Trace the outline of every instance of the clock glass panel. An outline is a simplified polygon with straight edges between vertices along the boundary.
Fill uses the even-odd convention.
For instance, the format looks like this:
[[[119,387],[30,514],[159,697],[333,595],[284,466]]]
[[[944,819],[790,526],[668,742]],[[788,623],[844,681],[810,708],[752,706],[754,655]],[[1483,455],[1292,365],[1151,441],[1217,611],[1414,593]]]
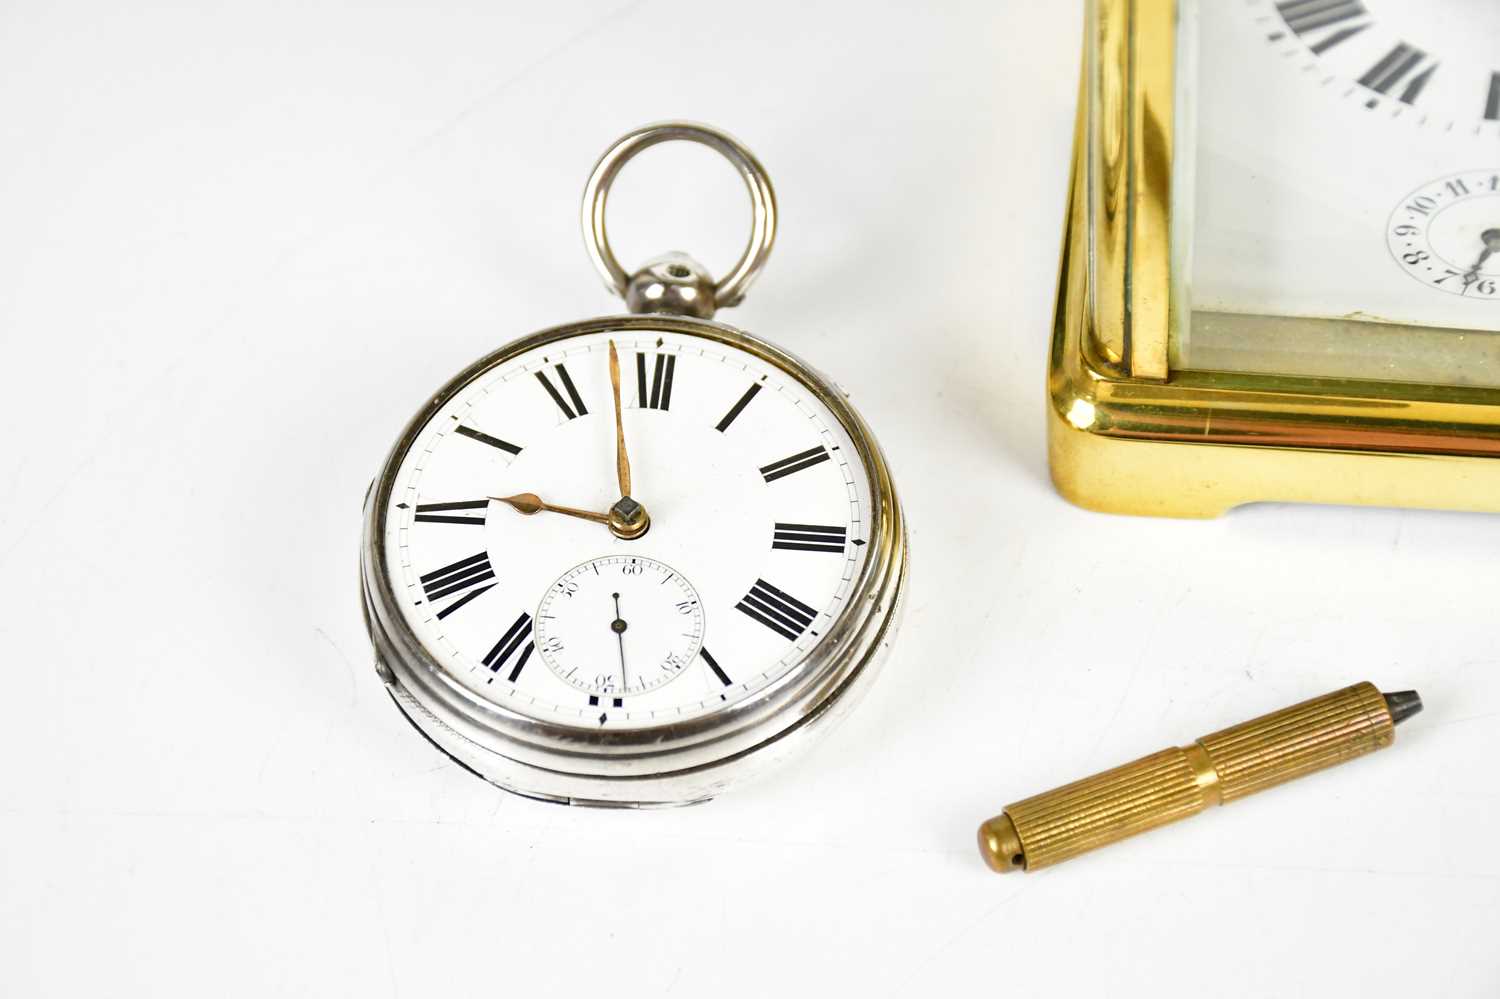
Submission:
[[[1175,154],[1173,184],[1173,368],[1500,387],[1500,113],[1500,1],[1484,0],[1179,0]]]

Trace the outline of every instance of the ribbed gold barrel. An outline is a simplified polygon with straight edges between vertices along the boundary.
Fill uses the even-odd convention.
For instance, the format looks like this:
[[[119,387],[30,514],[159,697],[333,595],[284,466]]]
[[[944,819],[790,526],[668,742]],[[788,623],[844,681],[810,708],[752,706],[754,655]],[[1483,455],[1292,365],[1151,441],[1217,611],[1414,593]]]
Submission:
[[[1207,736],[1189,746],[1169,749],[1008,806],[1003,813],[980,826],[980,847],[987,863],[997,871],[1042,868],[1135,834],[1194,814],[1211,805],[1222,803],[1390,745],[1394,736],[1393,718],[1386,697],[1370,683],[1360,683]]]
[[[1222,797],[1226,802],[1390,745],[1394,737],[1394,725],[1382,693],[1371,683],[1360,683],[1198,739],[1210,756],[1219,779]]]
[[[1174,747],[1006,807],[1005,811],[1021,843],[1025,869],[1030,870],[1056,863],[1086,851],[1199,812],[1208,804],[1186,751]]]

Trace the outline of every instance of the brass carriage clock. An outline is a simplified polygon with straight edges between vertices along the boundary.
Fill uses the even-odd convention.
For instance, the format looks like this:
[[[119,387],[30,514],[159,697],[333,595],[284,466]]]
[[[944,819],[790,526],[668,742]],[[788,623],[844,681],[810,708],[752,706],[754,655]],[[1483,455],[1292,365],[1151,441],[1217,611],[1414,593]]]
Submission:
[[[1083,83],[1049,374],[1049,439],[1053,479],[1065,497],[1088,508],[1129,513],[1207,517],[1256,499],[1500,510],[1500,3],[1479,0],[1090,0]]]

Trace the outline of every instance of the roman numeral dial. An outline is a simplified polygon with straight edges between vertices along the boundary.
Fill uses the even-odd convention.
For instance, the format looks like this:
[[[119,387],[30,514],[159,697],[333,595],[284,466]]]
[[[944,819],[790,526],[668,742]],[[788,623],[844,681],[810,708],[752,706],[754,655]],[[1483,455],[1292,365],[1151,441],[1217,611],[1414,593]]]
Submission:
[[[476,526],[484,526],[485,518],[482,512],[488,508],[489,500],[478,500],[424,504],[419,504],[416,508],[414,522]]]
[[[1395,90],[1399,100],[1408,105],[1414,104],[1438,68],[1435,63],[1429,63],[1426,53],[1401,41],[1358,79],[1360,84],[1383,95],[1389,95]],[[1366,104],[1373,107],[1375,103],[1373,99]]]
[[[454,595],[459,595],[457,600],[437,612],[438,619],[444,619],[494,586],[495,575],[487,553],[481,552],[422,575],[419,580],[428,601],[435,602]]]
[[[794,597],[762,579],[758,579],[749,592],[735,605],[736,609],[773,631],[792,641],[798,640],[816,618],[816,610]]]
[[[847,541],[847,529],[843,527],[812,525],[792,523],[776,523],[772,548],[784,550],[844,554]]]
[[[762,384],[758,382],[750,385],[719,421],[714,429],[722,433],[730,427],[762,389]]]
[[[1342,83],[1337,89],[1367,111],[1384,109],[1395,115],[1410,107],[1420,112],[1419,126],[1431,120],[1445,130],[1464,121],[1500,121],[1500,49],[1493,43],[1500,28],[1500,7],[1484,0],[1470,8],[1461,0],[1435,0],[1422,4],[1393,0],[1275,0],[1273,14],[1258,16],[1267,40],[1290,58],[1306,52],[1312,59],[1289,58],[1289,62],[1320,87]],[[1211,17],[1227,16],[1216,11]]]
[[[725,686],[730,686],[733,682],[714,657],[710,653],[706,647],[700,649],[699,654],[715,678]]]
[[[548,395],[560,410],[566,419],[572,420],[589,413],[565,365],[560,362],[553,367],[562,391],[554,384],[545,371],[536,371],[535,376]]]
[[[805,469],[813,467],[829,460],[830,455],[826,448],[820,445],[760,467],[761,473],[767,483],[771,483]]]
[[[517,681],[534,650],[534,645],[530,639],[533,631],[532,619],[530,613],[522,612],[484,656],[482,660],[484,666],[497,675],[506,670],[506,679],[513,683]]]
[[[638,352],[636,356],[637,396],[639,407],[665,411],[670,409],[677,355],[669,353],[657,353],[654,358],[651,375],[648,380],[647,369],[647,354]]]
[[[512,455],[518,455],[523,451],[521,447],[499,438],[465,425],[460,424],[454,428],[456,433],[469,439]]]
[[[1361,0],[1283,0],[1275,5],[1289,29],[1304,37],[1331,26],[1342,26],[1351,21],[1368,17],[1368,12]]]
[[[852,595],[869,577],[872,483],[858,421],[844,413],[837,393],[771,351],[726,335],[723,341],[674,329],[675,320],[647,316],[635,326],[591,321],[583,332],[525,348],[439,392],[374,496],[390,496],[381,524],[385,565],[397,611],[445,682],[511,716],[581,730],[580,739],[701,719],[758,694],[796,671],[825,666],[817,646],[852,609],[871,611]],[[610,529],[626,494],[652,512],[650,530],[634,538]],[[620,473],[621,435],[629,461],[629,480]],[[615,379],[624,416],[616,421]]]

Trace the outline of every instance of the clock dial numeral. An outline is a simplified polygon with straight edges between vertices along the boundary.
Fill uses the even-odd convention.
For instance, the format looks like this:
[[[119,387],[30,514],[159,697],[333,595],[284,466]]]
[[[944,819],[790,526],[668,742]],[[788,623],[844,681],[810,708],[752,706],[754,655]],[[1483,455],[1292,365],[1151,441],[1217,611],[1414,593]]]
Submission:
[[[508,661],[515,657],[515,661],[507,677],[508,681],[515,682],[534,651],[534,644],[529,640],[532,633],[532,619],[529,613],[523,612],[483,658],[483,664],[497,674],[504,668]]]
[[[419,579],[428,601],[432,602],[457,593],[464,593],[462,597],[438,613],[439,620],[446,617],[493,586],[494,572],[486,552],[481,552],[423,575]]]
[[[1430,215],[1437,205],[1436,199],[1425,195],[1418,195],[1404,205],[1405,210],[1410,214],[1426,216]]]
[[[638,399],[638,407],[666,411],[670,409],[671,394],[677,358],[675,354],[659,353],[655,356],[654,370],[649,381],[649,394],[645,354],[638,352],[636,356]]]
[[[1409,105],[1414,103],[1438,67],[1434,63],[1417,75],[1411,76],[1427,57],[1425,52],[1403,42],[1398,44],[1357,80],[1360,84],[1383,95],[1389,95],[1393,88],[1406,81],[1398,100]],[[1374,106],[1373,98],[1366,106]]]
[[[714,428],[722,433],[728,428],[761,390],[763,385],[758,382],[751,385],[735,404],[728,411]]]
[[[736,604],[736,609],[788,639],[794,641],[801,637],[816,617],[817,612],[809,606],[759,578],[748,594]]]
[[[775,526],[772,549],[818,552],[844,553],[847,541],[847,530],[843,527],[782,523],[778,522]]]
[[[1368,12],[1360,0],[1283,0],[1275,5],[1289,28],[1300,35],[1321,28],[1357,17],[1366,16]]]
[[[560,363],[554,366],[554,370],[568,396],[566,400],[543,370],[535,372],[537,379],[568,420],[572,420],[588,412],[564,364]]]
[[[470,501],[423,504],[416,506],[415,522],[484,526],[485,522],[484,516],[458,516],[451,512],[470,510],[487,510],[489,500],[474,500]]]
[[[1317,55],[1322,55],[1339,44],[1359,34],[1368,28],[1368,23],[1337,30],[1315,43],[1309,45],[1310,51]]]
[[[1500,71],[1492,73],[1489,80],[1484,119],[1494,121],[1500,121]]]
[[[714,675],[724,686],[729,686],[732,682],[719,664],[708,651],[705,647],[701,647],[699,653]]]
[[[829,460],[830,455],[825,447],[819,446],[759,468],[767,483],[773,482],[786,476]]]
[[[464,425],[458,425],[455,429],[456,433],[476,441],[507,452],[512,455],[520,455],[522,448],[498,438]]]

